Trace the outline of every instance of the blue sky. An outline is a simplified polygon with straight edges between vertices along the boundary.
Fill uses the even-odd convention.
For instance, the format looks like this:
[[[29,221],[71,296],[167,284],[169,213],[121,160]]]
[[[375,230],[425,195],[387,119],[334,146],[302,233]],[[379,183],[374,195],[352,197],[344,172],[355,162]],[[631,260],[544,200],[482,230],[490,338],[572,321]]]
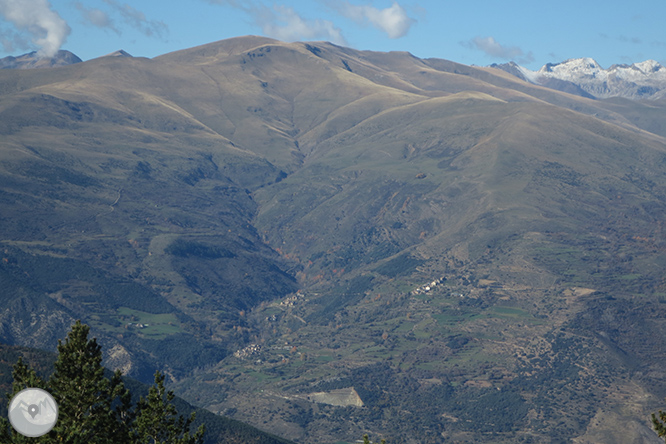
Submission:
[[[182,1],[160,0],[0,0],[0,56],[17,55],[33,50],[50,53],[60,48],[70,50],[86,61],[122,48],[135,56],[152,57],[169,52],[242,35],[262,35],[288,41],[325,40],[358,49],[384,51],[408,51],[421,58],[438,57],[466,64],[485,65],[513,60],[531,69],[537,69],[545,63],[580,57],[593,57],[604,67],[617,63],[631,63],[653,58],[666,66],[666,0],[603,1],[567,0],[548,2],[509,0],[471,0],[459,1],[419,0],[278,0],[196,0]]]

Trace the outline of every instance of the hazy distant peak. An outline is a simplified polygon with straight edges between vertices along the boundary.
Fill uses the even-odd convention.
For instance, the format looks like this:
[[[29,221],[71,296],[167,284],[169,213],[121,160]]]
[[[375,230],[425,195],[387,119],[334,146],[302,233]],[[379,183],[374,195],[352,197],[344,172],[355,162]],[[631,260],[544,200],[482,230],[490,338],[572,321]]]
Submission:
[[[47,68],[58,67],[83,62],[80,58],[71,52],[66,50],[60,50],[52,57],[41,57],[38,52],[35,51],[15,57],[14,56],[10,56],[0,59],[0,69],[24,69]]]
[[[524,72],[523,73],[524,68],[511,60],[510,62],[501,64],[493,64],[489,66],[493,68],[500,69],[513,75],[524,80],[528,80]]]
[[[103,57],[133,57],[132,55],[125,51],[121,49],[106,55]]]

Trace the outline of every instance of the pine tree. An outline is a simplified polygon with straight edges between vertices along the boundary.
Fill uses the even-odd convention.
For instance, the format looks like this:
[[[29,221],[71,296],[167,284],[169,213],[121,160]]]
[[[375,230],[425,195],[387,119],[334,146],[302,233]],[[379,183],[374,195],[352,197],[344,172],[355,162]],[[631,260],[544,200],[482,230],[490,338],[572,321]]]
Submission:
[[[0,444],[42,443],[93,444],[199,444],[203,442],[204,426],[202,425],[194,435],[190,435],[189,429],[194,419],[194,414],[188,419],[178,416],[175,408],[171,403],[175,397],[172,391],[167,392],[164,386],[164,377],[158,372],[155,377],[155,386],[150,388],[147,399],[140,399],[135,409],[132,409],[131,394],[124,386],[120,372],[116,372],[111,379],[106,377],[102,365],[102,351],[95,338],[88,339],[90,327],[77,321],[65,340],[58,343],[58,354],[53,375],[46,381],[20,359],[14,367],[12,393],[8,394],[9,400],[21,390],[31,387],[44,389],[51,393],[58,404],[58,420],[54,428],[47,434],[38,438],[27,438],[15,432],[5,418],[0,418]]]
[[[129,433],[127,425],[118,418],[125,413],[112,408],[113,400],[121,397],[119,407],[126,407],[128,394],[118,372],[111,381],[105,377],[102,362],[102,351],[95,338],[88,339],[89,327],[77,321],[64,342],[58,341],[58,355],[55,365],[55,370],[49,381],[51,393],[59,404],[58,422],[50,434],[60,441],[75,444],[86,444],[94,442],[101,444],[123,442],[127,440]]]
[[[366,433],[363,437],[363,444],[371,444],[371,442],[368,435]],[[381,444],[385,444],[386,442],[386,440],[382,438],[381,440]]]
[[[666,437],[666,412],[660,411],[658,413],[658,417],[654,414],[652,414],[652,420],[654,428],[658,435],[658,436],[663,438]]]
[[[137,405],[136,419],[133,438],[134,442],[145,444],[198,444],[202,443],[205,430],[203,424],[194,435],[190,435],[189,429],[195,417],[194,412],[188,420],[178,415],[172,402],[175,396],[171,390],[167,392],[164,386],[165,376],[158,371],[155,375],[155,385],[150,388],[147,398],[141,398]]]
[[[12,374],[13,378],[12,389],[11,393],[7,393],[8,403],[17,394],[21,391],[27,388],[40,388],[48,391],[49,389],[47,382],[36,374],[33,369],[23,362],[20,356],[18,361],[14,366]],[[10,425],[8,420],[4,417],[0,419],[0,442],[5,443],[19,444],[30,443],[34,443],[36,439],[26,437],[16,432]],[[47,438],[42,438],[37,442],[48,442]]]

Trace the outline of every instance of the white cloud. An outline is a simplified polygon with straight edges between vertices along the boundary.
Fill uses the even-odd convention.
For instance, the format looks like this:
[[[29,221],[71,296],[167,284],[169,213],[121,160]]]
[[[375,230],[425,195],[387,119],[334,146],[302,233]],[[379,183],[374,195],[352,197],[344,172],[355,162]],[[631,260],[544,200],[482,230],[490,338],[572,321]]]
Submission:
[[[408,16],[406,12],[397,2],[393,2],[392,6],[384,9],[379,9],[373,6],[367,5],[354,5],[347,2],[337,3],[328,2],[331,6],[345,16],[359,23],[364,23],[368,22],[375,27],[381,30],[387,34],[389,38],[399,38],[405,36],[416,21]]]
[[[72,30],[61,16],[51,9],[51,6],[47,0],[0,0],[0,14],[20,31],[25,31],[30,35],[32,43],[40,47],[38,52],[40,56],[50,57],[54,56],[66,40]],[[13,47],[12,43],[20,43],[20,39],[15,35],[10,39],[3,39],[2,43],[4,48]]]
[[[496,41],[494,37],[478,37],[478,36],[468,42],[464,43],[465,46],[481,50],[489,56],[506,60],[512,60],[521,63],[528,63],[534,60],[532,53],[525,54],[523,50],[516,46],[505,46]]]
[[[77,1],[73,4],[81,13],[86,23],[94,26],[100,28],[107,28],[119,34],[121,33],[116,27],[113,21],[106,12],[96,8],[86,8],[82,3]]]
[[[262,31],[266,36],[285,41],[290,41],[320,39],[327,40],[337,44],[345,45],[346,43],[341,31],[331,21],[318,19],[310,20],[305,19],[301,16],[292,8],[284,6],[276,6],[269,8],[265,6],[253,8],[250,12],[258,26],[262,27]]]
[[[148,37],[156,36],[162,39],[165,39],[168,32],[168,27],[163,21],[149,20],[144,13],[126,3],[122,4],[115,0],[104,0],[104,2],[114,8],[121,16],[124,22],[136,29]]]
[[[252,0],[207,0],[209,3],[232,7],[242,11],[249,15],[256,25],[261,28],[263,35],[284,41],[291,41],[321,39],[330,41],[337,44],[346,45],[346,41],[341,30],[328,20],[318,19],[306,19],[292,8],[282,5],[267,6],[265,2]]]

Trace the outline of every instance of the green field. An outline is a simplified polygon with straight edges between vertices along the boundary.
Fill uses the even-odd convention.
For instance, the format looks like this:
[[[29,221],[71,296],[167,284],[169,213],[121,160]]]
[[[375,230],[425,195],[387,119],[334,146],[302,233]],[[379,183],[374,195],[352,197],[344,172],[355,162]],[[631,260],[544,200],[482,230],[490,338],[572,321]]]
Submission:
[[[172,313],[160,314],[153,314],[131,309],[124,307],[118,309],[116,314],[108,316],[112,320],[115,327],[111,327],[108,323],[103,323],[99,321],[105,318],[98,315],[92,317],[92,324],[106,330],[118,333],[127,332],[151,339],[162,339],[170,335],[183,332],[184,331],[176,315]]]

